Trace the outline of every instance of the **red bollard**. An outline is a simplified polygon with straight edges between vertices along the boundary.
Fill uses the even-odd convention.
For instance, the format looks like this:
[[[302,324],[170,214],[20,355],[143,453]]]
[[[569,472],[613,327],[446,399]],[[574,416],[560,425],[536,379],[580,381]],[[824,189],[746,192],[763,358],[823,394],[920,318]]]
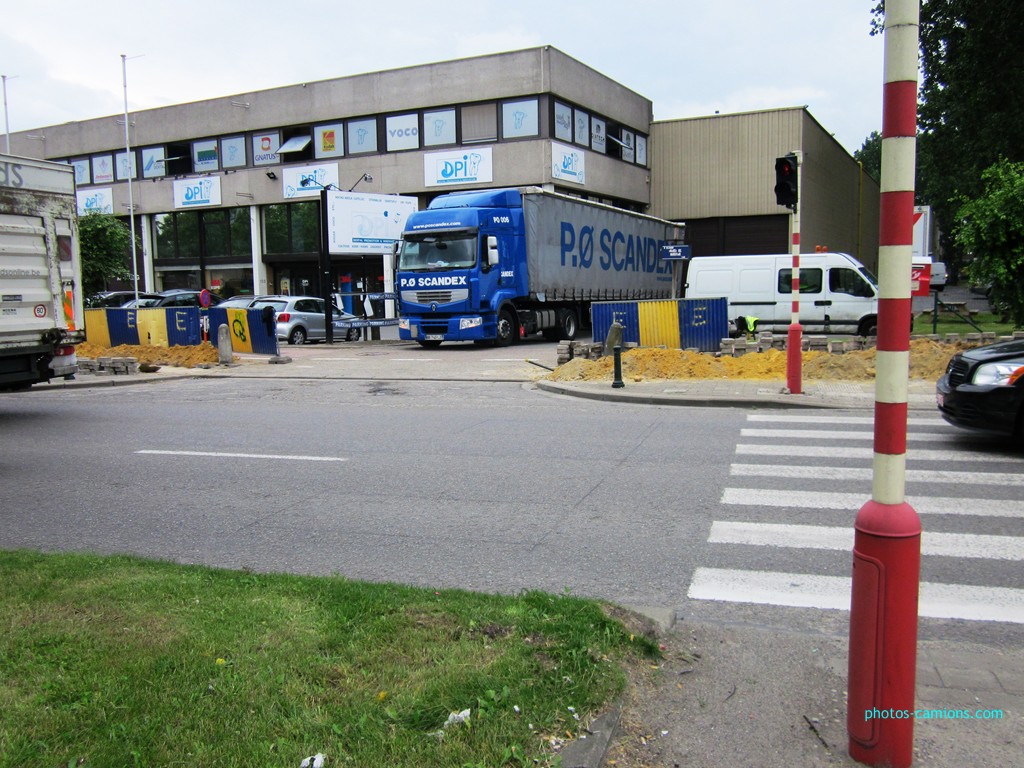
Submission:
[[[856,518],[850,620],[847,723],[850,756],[865,764],[904,768],[912,764],[915,697],[916,653],[921,527],[918,515],[909,504],[887,505],[871,500],[862,507]]]
[[[787,387],[790,394],[802,394],[802,326],[798,324],[791,324],[788,328],[787,341]]]

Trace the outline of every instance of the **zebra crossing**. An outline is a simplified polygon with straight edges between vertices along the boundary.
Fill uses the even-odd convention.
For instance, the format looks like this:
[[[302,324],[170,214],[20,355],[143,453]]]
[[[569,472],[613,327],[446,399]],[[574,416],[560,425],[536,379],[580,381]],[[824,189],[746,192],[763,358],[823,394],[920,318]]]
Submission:
[[[851,586],[850,567],[856,513],[871,496],[873,420],[870,416],[749,414],[730,466],[729,479],[708,536],[702,565],[695,569],[687,594],[690,600],[849,611]],[[965,444],[955,430],[936,416],[908,418],[906,499],[922,519],[919,616],[929,618],[1024,623],[1024,489],[1024,456],[1000,451],[991,445]]]

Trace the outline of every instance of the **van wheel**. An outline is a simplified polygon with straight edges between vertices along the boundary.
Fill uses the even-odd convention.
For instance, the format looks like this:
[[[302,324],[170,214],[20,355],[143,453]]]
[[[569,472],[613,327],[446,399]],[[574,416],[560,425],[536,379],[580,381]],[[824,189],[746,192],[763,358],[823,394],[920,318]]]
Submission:
[[[857,330],[858,336],[867,337],[877,336],[877,317],[871,316],[862,320]]]

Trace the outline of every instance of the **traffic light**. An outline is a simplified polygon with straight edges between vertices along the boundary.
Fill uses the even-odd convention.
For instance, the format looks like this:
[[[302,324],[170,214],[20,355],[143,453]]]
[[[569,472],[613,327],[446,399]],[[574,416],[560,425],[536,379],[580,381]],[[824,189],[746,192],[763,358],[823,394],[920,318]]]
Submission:
[[[798,162],[796,154],[790,154],[777,158],[775,162],[775,171],[776,181],[774,189],[778,205],[786,206],[795,210],[798,197]]]

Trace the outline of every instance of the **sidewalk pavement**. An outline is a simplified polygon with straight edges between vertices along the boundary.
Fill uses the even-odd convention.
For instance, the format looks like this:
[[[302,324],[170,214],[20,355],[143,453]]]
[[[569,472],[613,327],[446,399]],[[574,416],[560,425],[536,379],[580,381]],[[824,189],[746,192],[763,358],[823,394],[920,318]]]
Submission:
[[[590,725],[588,737],[569,742],[561,753],[562,768],[669,766],[716,768],[740,766],[859,766],[847,753],[846,713],[847,657],[847,615],[836,611],[822,617],[820,633],[787,632],[750,623],[700,622],[687,617],[648,612],[646,618],[664,646],[664,659],[651,674],[634,678],[620,702]],[[1001,710],[999,720],[916,719],[913,764],[925,766],[1020,765],[1024,749],[1024,648],[998,650],[954,641],[920,641],[917,660],[917,707],[933,710]],[[627,382],[619,389],[606,382],[556,382],[543,379],[544,369],[525,360],[520,366],[494,365],[468,375],[464,365],[452,366],[445,375],[462,380],[523,381],[546,393],[635,404],[753,408],[814,408],[873,409],[875,383],[804,381],[801,395],[787,394],[782,381],[696,380]],[[369,365],[366,361],[387,358],[376,341],[338,351],[333,362],[323,347],[314,365],[270,364],[266,356],[244,356],[241,364],[196,369],[162,368],[158,373],[117,376],[79,375],[75,381],[39,386],[37,390],[130,384],[194,377],[236,377],[330,379],[411,378],[423,368],[403,369]],[[912,411],[935,413],[934,382],[910,381],[907,404]]]

